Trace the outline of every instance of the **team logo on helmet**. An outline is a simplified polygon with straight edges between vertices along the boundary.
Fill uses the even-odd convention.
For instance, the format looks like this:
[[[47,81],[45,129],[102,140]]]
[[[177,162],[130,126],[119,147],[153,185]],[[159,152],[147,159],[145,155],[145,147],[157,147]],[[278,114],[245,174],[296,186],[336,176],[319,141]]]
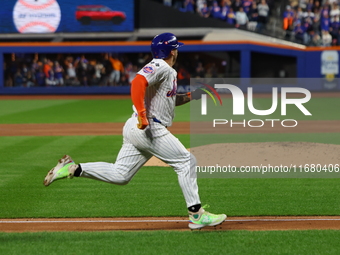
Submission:
[[[152,73],[154,73],[154,67],[150,65],[148,65],[143,68],[143,72],[151,74]]]

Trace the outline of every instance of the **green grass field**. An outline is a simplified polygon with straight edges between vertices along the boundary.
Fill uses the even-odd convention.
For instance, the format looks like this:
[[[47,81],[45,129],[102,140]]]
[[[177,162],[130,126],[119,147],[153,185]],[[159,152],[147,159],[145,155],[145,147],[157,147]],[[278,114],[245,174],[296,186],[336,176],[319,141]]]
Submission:
[[[205,255],[238,254],[242,255],[247,254],[261,255],[266,254],[304,254],[308,255],[327,254],[339,254],[339,248],[338,241],[340,237],[340,231],[313,231],[267,231],[253,232],[249,231],[201,232],[154,231],[146,232],[96,232],[92,233],[84,232],[50,233],[24,233],[20,234],[8,233],[0,233],[0,250],[1,254],[49,254],[53,255],[68,254],[144,254],[150,255],[169,254],[194,254]]]
[[[81,123],[120,122],[125,122],[132,112],[131,100],[89,100],[70,99],[66,100],[0,100],[0,124],[19,123]],[[312,114],[312,116],[304,116],[294,105],[287,105],[287,114],[290,119],[305,120],[339,120],[339,115],[336,111],[339,107],[339,98],[314,98],[304,105]],[[190,120],[190,108],[195,109],[200,109],[200,101],[199,100],[176,108],[176,116],[175,121],[181,122]],[[271,99],[267,98],[254,98],[254,107],[260,110],[269,109],[271,106]],[[279,100],[277,110],[271,115],[266,117],[283,119],[280,115],[280,102]],[[232,100],[225,100],[223,108],[232,109]],[[246,106],[245,117],[241,118],[251,119],[256,117],[248,111]],[[221,108],[215,107],[212,101],[209,101],[209,109],[215,110],[219,113]],[[222,116],[227,119],[233,118],[230,112]],[[216,118],[222,118],[219,114]]]
[[[114,162],[122,141],[122,136],[90,136],[0,137],[0,218],[47,217],[103,217],[126,216],[183,216],[187,214],[183,197],[173,170],[167,167],[143,167],[127,186],[117,186],[92,180],[79,178],[58,181],[47,188],[43,186],[42,182],[48,170],[55,165],[57,160],[65,154],[69,154],[78,162],[105,161]],[[279,231],[251,232],[245,231],[217,232],[190,232],[164,231],[146,232],[46,233],[0,233],[0,254],[6,254],[113,254],[186,254],[190,253],[201,254],[339,254],[340,250],[337,241],[340,236],[340,231]],[[212,212],[224,212],[231,216],[256,215],[340,215],[339,179],[199,179],[201,202],[210,204]],[[0,100],[0,124],[11,123],[53,123],[124,122],[131,114],[131,100],[75,100]],[[340,144],[340,129],[338,133],[300,134],[256,134],[228,135],[229,142],[300,141]],[[310,118],[317,120],[333,120],[338,119],[339,98],[316,98],[309,102],[307,108],[314,114]],[[175,121],[188,121],[190,113],[189,104],[177,108]],[[186,147],[190,146],[190,135],[176,135]],[[259,104],[267,106],[268,99],[258,99]],[[298,119],[303,119],[297,111],[294,116]]]

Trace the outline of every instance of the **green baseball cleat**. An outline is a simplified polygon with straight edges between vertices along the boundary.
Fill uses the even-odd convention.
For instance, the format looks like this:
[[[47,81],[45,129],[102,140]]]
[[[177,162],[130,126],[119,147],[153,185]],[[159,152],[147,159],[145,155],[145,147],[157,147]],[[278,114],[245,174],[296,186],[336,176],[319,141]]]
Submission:
[[[189,212],[189,228],[193,230],[196,229],[200,229],[207,226],[216,226],[224,222],[227,217],[225,214],[213,214],[206,211],[203,209],[207,207],[205,206],[204,206],[196,213]]]
[[[59,160],[56,166],[49,171],[44,180],[44,184],[45,186],[49,186],[54,181],[66,178],[73,178],[74,173],[78,166],[79,165],[75,164],[71,157],[67,155],[64,156],[64,157]]]

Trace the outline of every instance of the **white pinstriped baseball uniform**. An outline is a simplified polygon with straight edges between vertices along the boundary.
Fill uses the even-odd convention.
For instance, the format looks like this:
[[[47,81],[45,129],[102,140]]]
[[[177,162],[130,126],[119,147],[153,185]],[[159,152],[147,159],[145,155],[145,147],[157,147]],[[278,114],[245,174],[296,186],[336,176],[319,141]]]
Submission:
[[[200,203],[195,169],[196,161],[195,157],[190,153],[186,149],[178,139],[170,133],[166,127],[171,126],[174,116],[174,112],[176,97],[177,81],[176,83],[177,72],[162,59],[154,59],[137,73],[144,76],[148,82],[148,86],[145,95],[145,106],[149,123],[148,127],[144,130],[138,129],[137,125],[138,121],[135,107],[133,107],[134,112],[124,125],[123,132],[123,144],[115,163],[96,162],[92,163],[80,163],[82,170],[81,176],[121,185],[127,184],[137,172],[150,158],[153,155],[173,167],[178,175],[178,180],[188,208],[189,207]]]

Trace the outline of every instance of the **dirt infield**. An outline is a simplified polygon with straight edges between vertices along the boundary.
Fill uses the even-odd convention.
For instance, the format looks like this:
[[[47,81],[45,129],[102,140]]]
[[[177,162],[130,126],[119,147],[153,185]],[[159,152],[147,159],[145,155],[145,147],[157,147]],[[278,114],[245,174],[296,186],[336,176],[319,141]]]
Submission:
[[[119,230],[130,231],[153,230],[167,230],[188,231],[188,219],[185,217],[145,217],[141,218],[64,218],[36,219],[0,219],[0,232],[28,232],[51,231],[115,231]],[[319,216],[317,217],[228,217],[224,223],[215,227],[207,227],[202,229],[202,231],[208,231],[217,230],[221,231],[240,230],[258,231],[275,230],[294,230],[327,229],[340,230],[340,216]]]
[[[138,218],[130,217],[128,218],[46,218],[40,219],[36,218],[32,219],[0,219],[0,232],[27,232],[50,231],[103,231],[126,230],[130,231],[151,230],[171,230],[188,231],[188,221],[187,217],[146,217]],[[284,216],[276,217],[228,217],[225,223],[216,227],[206,227],[201,231],[221,230],[219,231],[238,230],[262,231],[265,230],[298,230],[321,229],[331,229],[340,230],[340,216]],[[84,123],[82,124],[0,124],[0,136],[55,136],[78,135],[121,135],[124,123]],[[340,121],[299,121],[298,127],[292,128],[288,128],[278,127],[274,129],[270,127],[264,127],[260,129],[238,127],[238,128],[229,128],[228,133],[232,134],[253,133],[319,133],[324,132],[333,133],[339,133]],[[129,96],[31,96],[25,97],[21,96],[0,96],[0,100],[23,99],[116,99],[129,98]],[[175,134],[190,134],[190,123],[175,122],[173,126],[169,130]],[[327,93],[313,94],[312,97],[340,97],[340,92],[333,93]],[[268,97],[266,93],[263,97]]]

